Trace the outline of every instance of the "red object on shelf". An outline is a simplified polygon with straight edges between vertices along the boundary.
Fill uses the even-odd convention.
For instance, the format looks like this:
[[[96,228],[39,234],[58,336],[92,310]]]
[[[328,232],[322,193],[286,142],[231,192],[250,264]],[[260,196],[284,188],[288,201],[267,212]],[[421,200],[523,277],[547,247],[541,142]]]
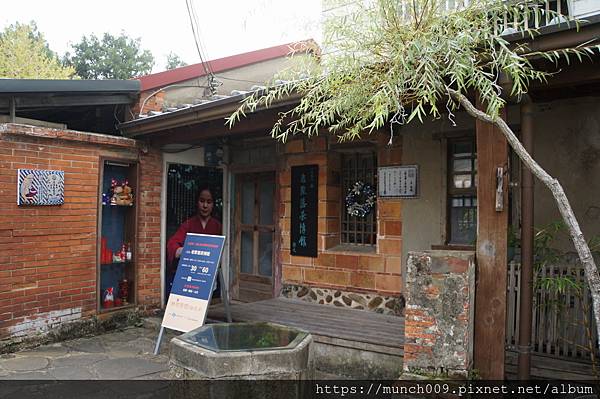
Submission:
[[[119,256],[122,262],[124,262],[126,259],[126,254],[127,248],[126,250],[126,246],[123,242],[121,249],[119,253]]]
[[[122,300],[119,298],[115,298],[114,302],[114,306],[117,307],[119,307],[123,305]]]
[[[107,257],[108,259],[107,252],[107,239],[103,237],[101,239],[101,263],[109,263]]]

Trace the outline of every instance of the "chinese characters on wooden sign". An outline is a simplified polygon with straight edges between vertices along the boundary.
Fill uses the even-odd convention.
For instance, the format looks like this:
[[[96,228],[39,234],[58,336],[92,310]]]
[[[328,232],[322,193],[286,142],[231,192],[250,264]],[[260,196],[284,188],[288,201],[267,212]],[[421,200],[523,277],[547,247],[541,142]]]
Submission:
[[[419,191],[418,166],[416,165],[408,165],[404,166],[378,167],[378,191],[379,197],[418,198]]]
[[[48,170],[22,169],[18,169],[17,190],[17,205],[60,205],[64,203],[64,171]]]
[[[318,206],[318,165],[306,165],[302,166],[296,166],[291,168],[291,244],[291,255],[298,256],[317,257],[317,228]]]

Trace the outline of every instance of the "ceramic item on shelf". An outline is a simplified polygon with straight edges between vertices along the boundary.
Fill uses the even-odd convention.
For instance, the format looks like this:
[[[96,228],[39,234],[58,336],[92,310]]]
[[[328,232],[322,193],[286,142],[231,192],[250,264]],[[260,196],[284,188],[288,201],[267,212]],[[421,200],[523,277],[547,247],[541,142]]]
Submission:
[[[103,306],[105,308],[110,308],[114,307],[114,300],[113,287],[108,287],[105,291],[104,295]]]
[[[123,304],[127,304],[129,286],[128,279],[124,279],[119,282],[119,292],[120,300],[121,298]]]

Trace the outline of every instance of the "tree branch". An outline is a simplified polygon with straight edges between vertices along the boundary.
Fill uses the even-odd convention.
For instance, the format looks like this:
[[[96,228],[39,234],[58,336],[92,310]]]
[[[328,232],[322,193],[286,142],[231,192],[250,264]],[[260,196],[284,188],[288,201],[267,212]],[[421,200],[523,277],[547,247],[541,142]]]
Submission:
[[[597,333],[600,337],[600,275],[588,245],[585,239],[565,193],[560,183],[550,175],[531,157],[514,133],[501,117],[493,117],[482,111],[477,109],[467,97],[458,91],[447,87],[447,91],[453,100],[457,101],[470,115],[477,119],[497,126],[509,143],[512,148],[528,169],[549,188],[557,204],[558,208],[565,223],[583,266],[588,284],[589,284],[596,323]]]

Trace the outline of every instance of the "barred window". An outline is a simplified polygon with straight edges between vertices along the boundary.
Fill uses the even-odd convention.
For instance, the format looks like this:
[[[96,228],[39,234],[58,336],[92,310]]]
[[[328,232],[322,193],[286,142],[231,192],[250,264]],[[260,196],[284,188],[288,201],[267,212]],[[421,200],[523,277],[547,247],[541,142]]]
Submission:
[[[477,221],[477,164],[475,138],[454,139],[448,141],[448,220],[447,234],[449,244],[474,245],[476,237]]]
[[[371,212],[364,217],[352,216],[347,213],[346,196],[349,191],[357,182],[361,181],[372,186],[373,190],[377,190],[376,181],[376,168],[377,164],[375,152],[369,151],[370,152],[350,153],[343,153],[341,159],[342,163],[341,178],[342,187],[341,196],[342,208],[341,223],[341,243],[346,244],[374,246],[376,243],[377,230],[376,211],[376,204]]]

